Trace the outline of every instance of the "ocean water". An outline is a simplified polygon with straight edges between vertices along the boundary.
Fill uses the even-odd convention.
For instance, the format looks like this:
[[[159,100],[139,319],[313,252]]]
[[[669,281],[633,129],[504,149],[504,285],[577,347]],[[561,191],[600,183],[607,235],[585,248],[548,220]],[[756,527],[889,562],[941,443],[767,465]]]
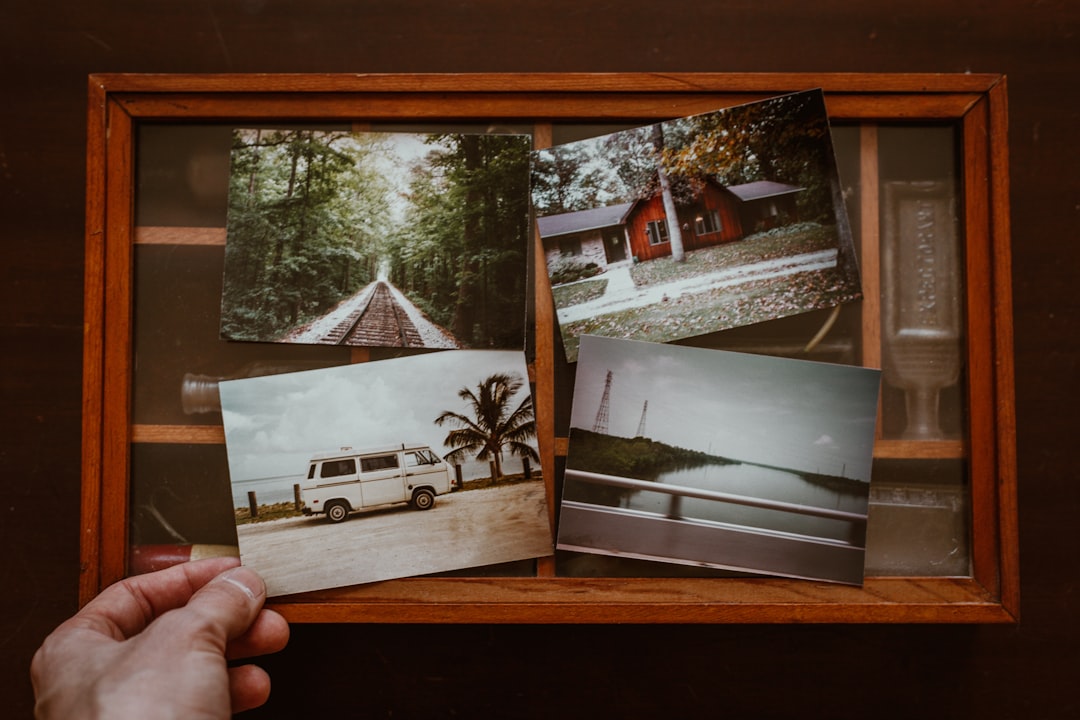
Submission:
[[[248,508],[247,492],[255,491],[257,503],[262,505],[294,501],[293,485],[301,483],[302,475],[285,475],[272,477],[245,480],[232,483],[233,505],[238,508]],[[462,465],[464,481],[488,478],[490,474],[488,462],[471,460]],[[507,457],[503,458],[503,474],[514,474],[522,472],[522,462],[518,457]],[[531,463],[534,471],[538,468],[536,463]]]

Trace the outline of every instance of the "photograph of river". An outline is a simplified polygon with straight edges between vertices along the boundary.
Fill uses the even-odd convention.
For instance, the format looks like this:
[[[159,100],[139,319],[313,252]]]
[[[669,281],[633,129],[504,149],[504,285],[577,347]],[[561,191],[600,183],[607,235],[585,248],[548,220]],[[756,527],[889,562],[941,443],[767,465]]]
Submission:
[[[559,549],[861,585],[880,372],[872,369],[729,352],[585,336],[578,365],[558,541]]]

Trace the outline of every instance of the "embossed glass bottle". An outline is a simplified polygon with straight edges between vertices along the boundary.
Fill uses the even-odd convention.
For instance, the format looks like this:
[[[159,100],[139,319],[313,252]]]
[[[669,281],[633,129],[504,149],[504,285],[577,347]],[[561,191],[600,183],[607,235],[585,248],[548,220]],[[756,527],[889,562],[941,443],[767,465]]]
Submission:
[[[883,366],[886,382],[905,391],[906,423],[903,438],[930,440],[944,438],[939,418],[940,391],[958,381],[961,365],[961,305],[959,296],[957,226],[954,193],[950,184],[934,181],[885,183],[885,230],[881,261]]]

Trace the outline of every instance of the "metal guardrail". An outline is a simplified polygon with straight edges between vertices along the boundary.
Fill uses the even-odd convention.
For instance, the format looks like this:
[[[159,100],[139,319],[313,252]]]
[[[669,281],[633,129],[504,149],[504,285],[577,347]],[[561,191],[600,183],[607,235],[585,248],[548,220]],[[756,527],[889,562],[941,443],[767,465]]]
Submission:
[[[852,522],[856,527],[865,526],[868,517],[864,514],[752,497],[675,485],[671,485],[578,470],[567,468],[564,474],[565,478],[587,483],[667,494],[672,498],[668,513],[669,517],[682,517],[679,507],[681,498],[686,497],[710,500],[732,504],[837,520]]]
[[[582,502],[564,500],[560,510],[559,549],[575,552],[590,552],[631,558],[770,575],[832,581],[855,585],[863,583],[867,516],[857,513],[680,486],[567,469],[565,475],[566,480],[669,495],[672,501],[667,515]],[[684,517],[680,511],[680,502],[685,497],[840,521],[847,524],[846,537],[824,537],[763,527],[749,526]]]

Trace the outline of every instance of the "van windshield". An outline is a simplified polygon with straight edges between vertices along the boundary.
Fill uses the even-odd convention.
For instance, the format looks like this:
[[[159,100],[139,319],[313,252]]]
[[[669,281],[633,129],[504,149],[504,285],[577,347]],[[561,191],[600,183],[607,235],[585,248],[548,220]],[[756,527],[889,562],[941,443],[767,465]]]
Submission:
[[[421,449],[405,453],[407,467],[430,464],[435,464],[441,461],[431,450]]]

